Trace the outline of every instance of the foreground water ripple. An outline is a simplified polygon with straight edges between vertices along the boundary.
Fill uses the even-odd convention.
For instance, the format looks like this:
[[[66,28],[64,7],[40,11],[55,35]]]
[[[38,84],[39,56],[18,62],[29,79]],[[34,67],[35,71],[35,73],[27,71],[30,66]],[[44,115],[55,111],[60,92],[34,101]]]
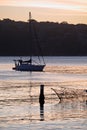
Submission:
[[[51,88],[56,89],[70,89],[75,90],[73,89],[82,90],[87,90],[87,57],[45,57],[47,65],[44,71],[45,72],[38,72],[34,73],[26,72],[17,72],[12,70],[13,65],[14,65],[12,61],[15,57],[0,57],[0,130],[59,130],[77,130],[75,129],[86,130],[87,128],[87,98],[82,97],[68,100],[63,100],[61,103],[57,96]],[[42,109],[40,106],[39,101],[40,85],[44,83],[45,103]]]

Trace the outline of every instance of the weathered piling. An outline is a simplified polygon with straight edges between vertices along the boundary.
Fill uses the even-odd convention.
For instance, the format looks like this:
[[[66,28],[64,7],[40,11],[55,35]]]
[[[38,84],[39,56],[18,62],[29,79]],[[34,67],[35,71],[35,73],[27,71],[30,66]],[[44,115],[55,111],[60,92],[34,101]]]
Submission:
[[[40,105],[43,105],[45,102],[44,89],[44,85],[42,85],[40,86],[40,90],[39,101]]]
[[[87,92],[87,90],[84,91]]]

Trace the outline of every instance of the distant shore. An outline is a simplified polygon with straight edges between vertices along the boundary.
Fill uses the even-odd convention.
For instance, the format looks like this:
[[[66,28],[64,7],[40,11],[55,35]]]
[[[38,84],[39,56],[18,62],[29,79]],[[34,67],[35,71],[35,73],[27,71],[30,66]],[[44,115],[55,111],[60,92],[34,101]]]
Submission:
[[[35,37],[33,36],[32,49],[31,49],[30,35],[29,28],[29,24],[26,22],[18,22],[8,19],[3,19],[5,20],[0,20],[0,45],[1,43],[0,52],[0,56],[28,56],[32,53],[31,52],[33,49],[33,55],[40,55],[40,53],[44,56],[87,56],[87,25],[85,24],[79,24],[75,25],[73,24],[69,24],[66,22],[59,23],[49,22],[37,22],[36,20],[32,20],[33,24],[34,22],[36,33],[37,33],[39,45],[37,45],[37,39],[33,38]],[[40,48],[40,51],[38,51],[38,48]],[[33,34],[34,35],[34,31]]]

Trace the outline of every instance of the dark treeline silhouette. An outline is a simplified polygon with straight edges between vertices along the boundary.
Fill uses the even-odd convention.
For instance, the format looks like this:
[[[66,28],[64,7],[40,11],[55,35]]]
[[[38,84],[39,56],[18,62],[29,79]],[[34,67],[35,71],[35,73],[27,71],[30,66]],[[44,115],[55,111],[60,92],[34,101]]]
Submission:
[[[35,28],[36,31],[35,33],[32,29],[32,34],[33,32],[32,40],[33,38],[32,45],[32,50],[31,47],[31,43],[30,45],[31,39],[30,41],[31,35],[29,29],[29,23],[27,22],[23,22],[19,21],[19,22],[8,19],[2,19],[4,20],[0,20],[0,55],[3,56],[18,56],[22,55],[26,56],[30,55],[34,47],[35,49],[33,55],[38,55],[39,51],[36,49],[36,45],[37,47],[38,48],[40,47],[37,45],[36,44],[36,40],[34,36],[34,33],[36,36],[36,32],[38,37],[41,49],[42,49],[43,55],[48,56],[83,56],[87,55],[87,25],[83,24],[79,24],[75,25],[73,24],[69,24],[66,22],[59,23],[49,22],[38,22],[34,20],[32,20],[34,26],[32,27]]]

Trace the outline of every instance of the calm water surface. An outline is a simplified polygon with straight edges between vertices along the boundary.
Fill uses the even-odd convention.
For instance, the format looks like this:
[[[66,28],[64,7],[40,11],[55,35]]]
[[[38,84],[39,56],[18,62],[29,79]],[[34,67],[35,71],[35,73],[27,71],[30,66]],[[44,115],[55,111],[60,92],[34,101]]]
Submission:
[[[18,57],[0,57],[0,130],[74,130],[78,129],[81,130],[86,130],[87,128],[87,99],[83,99],[77,100],[76,99],[64,101],[60,103],[58,98],[52,90],[51,88],[55,88],[57,89],[63,87],[67,88],[80,89],[87,89],[87,57],[45,57],[46,64],[47,64],[44,70],[44,72],[32,72],[34,73],[26,72],[18,72],[11,69],[14,65],[13,59],[18,59]],[[44,83],[45,102],[44,107],[40,109],[39,103],[39,99],[40,85]],[[27,57],[24,58],[27,59]]]

